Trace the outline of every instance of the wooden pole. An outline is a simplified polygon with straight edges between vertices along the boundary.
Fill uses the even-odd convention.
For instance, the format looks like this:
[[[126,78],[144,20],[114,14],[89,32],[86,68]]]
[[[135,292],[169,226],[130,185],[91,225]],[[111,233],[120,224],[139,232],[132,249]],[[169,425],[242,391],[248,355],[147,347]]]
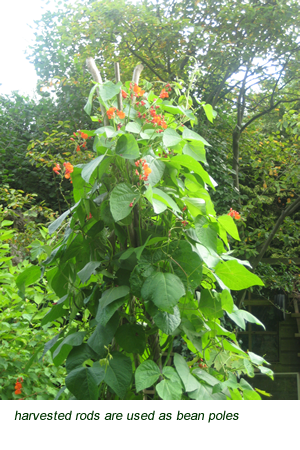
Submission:
[[[93,58],[91,57],[90,57],[86,59],[86,64],[88,69],[92,76],[94,81],[100,84],[102,84],[102,78]],[[100,106],[103,117],[104,125],[107,126],[109,125],[109,121],[107,116],[105,107],[101,104]],[[99,88],[97,88],[98,95],[100,96]]]

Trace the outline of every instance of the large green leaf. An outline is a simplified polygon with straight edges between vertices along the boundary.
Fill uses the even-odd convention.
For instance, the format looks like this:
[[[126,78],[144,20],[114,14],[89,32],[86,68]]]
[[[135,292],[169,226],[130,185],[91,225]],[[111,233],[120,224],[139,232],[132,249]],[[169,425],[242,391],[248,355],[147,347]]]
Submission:
[[[41,322],[41,326],[43,326],[50,322],[54,321],[55,320],[60,317],[64,316],[68,314],[69,310],[64,308],[64,304],[68,298],[68,295],[66,295],[60,299],[57,303],[57,304],[52,307],[50,311],[44,316]]]
[[[186,241],[178,241],[180,242],[175,242],[170,245],[170,255],[172,267],[174,272],[181,280],[186,287],[193,290],[200,286],[202,278],[202,262],[198,254],[192,250],[190,243]]]
[[[183,285],[180,279],[176,276],[170,273],[156,272],[148,277],[144,283],[141,290],[142,296],[145,300],[150,300],[160,309],[168,312],[172,314],[174,313],[173,307],[177,304],[179,299],[185,294],[185,290]]]
[[[138,200],[140,195],[139,192],[132,189],[131,186],[125,183],[121,183],[116,186],[111,193],[110,200],[110,209],[113,217],[116,222],[120,221],[126,217],[131,213],[133,206],[130,206],[131,204],[134,205]]]
[[[157,392],[160,397],[164,400],[180,400],[181,398],[182,392],[182,388],[180,383],[179,382],[175,382],[167,379],[163,379],[160,383],[157,384],[156,389]]]
[[[91,348],[88,344],[84,343],[83,343],[79,346],[73,347],[66,360],[66,368],[68,373],[77,368],[82,366],[82,364],[86,361],[90,359],[97,359],[97,355]]]
[[[181,318],[179,309],[176,305],[174,308],[174,313],[170,314],[164,311],[158,311],[153,318],[154,322],[160,330],[164,333],[168,335],[171,335],[181,323]]]
[[[182,151],[184,155],[185,154],[190,156],[197,161],[199,161],[204,163],[208,162],[206,160],[206,154],[204,146],[205,145],[201,142],[194,141],[191,143],[185,144]]]
[[[116,342],[128,353],[137,353],[143,355],[146,345],[146,338],[144,329],[141,325],[133,324],[125,324],[119,327],[115,335]]]
[[[198,198],[183,197],[182,199],[187,207],[191,215],[194,217],[198,216],[200,214],[206,214],[206,203],[204,199]]]
[[[68,374],[65,381],[67,387],[77,400],[98,400],[98,386],[104,378],[105,374],[105,368],[100,366],[99,362],[95,362],[93,367],[80,367],[73,370]]]
[[[130,290],[129,286],[125,285],[123,286],[113,287],[109,289],[106,290],[103,294],[99,302],[99,305],[103,308],[104,308],[111,303],[118,299],[126,296],[130,291]]]
[[[50,235],[56,231],[56,229],[60,227],[60,226],[64,220],[79,204],[81,200],[68,210],[66,211],[52,223],[49,225],[48,230],[48,231]]]
[[[174,355],[174,364],[178,374],[180,377],[184,385],[185,389],[186,392],[190,392],[195,390],[199,388],[199,383],[192,374],[191,374],[188,366],[187,363],[182,356],[176,353]]]
[[[115,151],[116,151],[116,154],[126,159],[138,159],[140,154],[138,145],[136,140],[133,135],[129,134],[124,134],[126,135],[123,135],[118,139]]]
[[[108,305],[104,307],[103,307],[99,304],[96,316],[96,320],[101,324],[105,326],[110,319],[119,308],[125,303],[126,299],[127,298],[123,297],[119,299],[114,301]]]
[[[151,387],[159,378],[161,374],[159,369],[157,365],[152,361],[148,360],[139,365],[135,373],[135,377],[136,391],[138,392],[144,389]]]
[[[232,217],[228,215],[221,215],[223,216],[218,216],[218,221],[221,225],[226,231],[229,234],[235,239],[238,240],[240,240],[237,228],[235,223]]]
[[[261,326],[265,329],[265,327],[262,322],[250,313],[247,311],[238,309],[235,305],[233,305],[233,309],[231,312],[227,312],[228,315],[230,319],[234,321],[238,326],[244,330],[246,329],[246,323],[244,322],[249,322],[254,323]]]
[[[130,386],[132,378],[132,363],[130,358],[118,352],[111,352],[112,359],[109,360],[109,364],[106,368],[106,371],[104,380],[117,395],[122,399],[124,398]]]
[[[190,171],[195,173],[199,175],[203,181],[214,189],[215,189],[214,184],[211,179],[208,173],[204,170],[199,162],[195,161],[193,157],[190,156],[185,154],[186,155],[178,155],[171,160],[176,164],[179,164],[189,169]]]
[[[155,158],[154,159],[151,155],[147,155],[144,159],[145,159],[152,171],[149,176],[148,181],[150,186],[154,186],[159,182],[163,175],[165,168],[165,164],[159,160]]]
[[[87,342],[88,344],[100,358],[104,358],[107,352],[107,351],[104,347],[111,343],[117,329],[119,322],[119,316],[117,311],[105,326],[100,323],[97,325],[95,330],[88,340]]]
[[[53,361],[56,366],[58,366],[62,364],[62,363],[66,358],[72,349],[73,346],[78,346],[82,344],[85,334],[85,332],[81,331],[80,332],[76,332],[68,335],[62,341],[54,351],[53,354]]]
[[[229,289],[234,290],[242,290],[254,285],[259,285],[264,286],[264,284],[260,278],[256,275],[247,270],[247,269],[236,261],[228,261],[224,262],[219,262],[215,268],[215,273]]]
[[[201,294],[199,308],[208,319],[215,319],[219,318],[223,316],[223,312],[222,305],[221,301],[218,295],[212,295],[211,291],[205,289],[201,291]]]
[[[27,268],[21,273],[20,273],[16,280],[16,284],[19,289],[23,286],[27,286],[31,285],[35,283],[40,279],[41,275],[41,271],[40,267],[36,266],[31,266]]]
[[[88,183],[95,169],[100,165],[102,161],[105,157],[105,153],[104,155],[101,155],[94,159],[84,166],[83,171],[82,169],[81,175],[82,179],[86,181]]]
[[[197,133],[193,131],[186,127],[185,126],[183,132],[182,137],[183,139],[195,141],[200,141],[205,145],[210,146],[210,144],[202,137]]]
[[[168,128],[164,131],[163,136],[163,144],[167,147],[172,147],[178,144],[182,139],[180,135],[173,129],[172,128]]]
[[[180,213],[181,212],[174,200],[167,194],[163,191],[162,190],[157,188],[153,188],[152,190],[153,194],[153,198],[156,199],[165,204],[173,210],[178,212]]]
[[[104,103],[116,96],[120,91],[122,85],[121,81],[116,84],[110,81],[106,81],[105,83],[98,85],[99,86],[99,90],[100,96]]]
[[[218,241],[217,232],[214,227],[214,225],[209,222],[204,216],[198,216],[195,220],[195,231],[201,245],[205,246],[210,252],[214,252],[217,253],[217,243]]]
[[[100,266],[101,262],[97,261],[91,261],[85,265],[77,274],[83,284],[87,281],[94,272],[96,268]]]

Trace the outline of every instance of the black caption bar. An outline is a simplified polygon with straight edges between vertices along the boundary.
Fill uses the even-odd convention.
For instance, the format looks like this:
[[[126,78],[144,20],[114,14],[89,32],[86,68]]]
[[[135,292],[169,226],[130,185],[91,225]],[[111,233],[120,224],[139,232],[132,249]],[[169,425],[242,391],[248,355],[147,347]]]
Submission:
[[[112,427],[238,427],[280,427],[280,406],[232,406],[228,407],[216,406],[200,406],[160,406],[156,407],[134,406],[93,406],[89,407],[85,406],[63,407],[44,406],[40,407],[15,407],[9,406],[2,408],[5,416],[5,427]]]

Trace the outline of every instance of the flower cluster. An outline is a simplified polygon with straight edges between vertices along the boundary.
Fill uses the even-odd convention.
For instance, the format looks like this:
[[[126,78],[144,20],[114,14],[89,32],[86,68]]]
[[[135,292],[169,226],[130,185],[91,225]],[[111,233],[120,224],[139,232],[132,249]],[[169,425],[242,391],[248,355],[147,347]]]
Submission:
[[[91,139],[91,136],[88,136],[88,134],[78,130],[77,133],[73,132],[74,137],[78,140],[76,142],[73,137],[69,139],[77,144],[76,149],[77,153],[78,152],[80,151],[80,147],[85,148],[86,148],[86,141],[87,139]],[[83,142],[81,140],[82,138]]]
[[[66,179],[70,179],[70,175],[73,171],[73,166],[72,164],[68,162],[64,162],[64,165],[63,163],[65,170],[65,175],[64,175]],[[55,167],[54,166],[53,170],[57,175],[61,170],[61,168],[59,164],[57,163]],[[72,184],[72,181],[71,182]]]
[[[152,170],[147,164],[145,159],[140,159],[135,162],[136,167],[142,166],[142,170],[143,174],[139,173],[139,172],[136,168],[135,172],[138,177],[139,175],[139,179],[142,180],[147,181],[148,179],[148,177],[152,171]]]
[[[115,110],[117,115],[120,119],[124,119],[125,117],[125,113],[122,111],[121,111],[114,107],[111,107],[106,111],[108,119],[111,119],[115,118]]]
[[[23,378],[21,377],[19,382],[19,378],[17,378],[17,380],[15,384],[15,394],[18,395],[23,393],[21,392],[22,386]]]
[[[231,208],[230,207],[230,212],[227,214],[237,220],[241,218],[240,214],[236,211]]]
[[[73,166],[72,164],[68,162],[64,162],[64,164],[63,164],[65,168],[65,178],[68,179],[70,178],[70,175],[73,171]]]
[[[144,95],[145,91],[146,90],[142,90],[141,87],[139,87],[136,83],[133,88],[133,91],[136,97],[139,97]],[[130,87],[131,89],[131,86]]]

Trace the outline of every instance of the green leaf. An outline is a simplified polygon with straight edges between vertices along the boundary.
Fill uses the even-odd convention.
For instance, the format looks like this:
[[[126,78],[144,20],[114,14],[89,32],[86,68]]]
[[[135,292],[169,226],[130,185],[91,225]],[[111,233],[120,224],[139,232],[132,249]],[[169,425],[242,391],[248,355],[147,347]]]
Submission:
[[[214,224],[212,224],[203,216],[198,216],[195,220],[195,231],[201,245],[205,246],[210,252],[217,253],[217,243],[218,241],[217,232],[214,227]]]
[[[177,328],[180,324],[181,323],[181,319],[180,312],[177,306],[175,306],[174,309],[174,314],[170,314],[164,311],[158,311],[158,312],[153,318],[154,322],[160,330],[164,333],[168,335],[171,335]]]
[[[180,377],[184,385],[185,389],[186,392],[190,392],[195,390],[199,387],[199,383],[192,374],[191,374],[188,366],[187,363],[182,356],[176,353],[174,355],[174,364],[178,374]]]
[[[200,141],[205,145],[210,146],[210,144],[202,137],[197,133],[191,130],[186,127],[185,126],[182,134],[182,138],[188,140],[196,141]]]
[[[110,200],[110,209],[113,217],[116,222],[120,221],[126,217],[131,213],[133,207],[130,206],[131,203],[136,204],[140,196],[139,192],[132,189],[131,186],[125,183],[121,183],[115,187],[111,193]]]
[[[32,266],[27,268],[21,273],[20,273],[16,280],[16,285],[20,290],[22,286],[26,287],[35,283],[40,279],[41,275],[41,271],[40,267],[36,266]]]
[[[148,360],[139,365],[135,373],[135,377],[136,391],[138,392],[144,389],[146,389],[152,386],[159,378],[161,374],[159,369],[157,365],[152,361]]]
[[[244,390],[243,392],[243,396],[244,400],[261,400],[261,399],[260,395],[256,392],[252,390]]]
[[[212,123],[214,118],[213,109],[211,105],[210,104],[209,104],[202,105],[203,108],[205,112],[207,119]]]
[[[228,316],[232,320],[240,327],[244,330],[245,330],[246,326],[245,321],[251,322],[261,326],[265,329],[265,327],[262,322],[260,322],[257,318],[247,311],[238,309],[234,304],[233,309],[232,313],[227,312]]]
[[[191,157],[197,161],[199,161],[205,163],[207,162],[206,157],[206,152],[204,146],[205,145],[201,142],[193,141],[193,143],[189,143],[184,145],[182,152],[183,154],[191,156]]]
[[[264,284],[260,278],[256,275],[247,270],[244,266],[240,265],[237,261],[229,261],[225,262],[219,262],[215,268],[215,273],[228,288],[232,290],[240,290],[245,289],[251,286],[256,285],[264,286]]]
[[[179,164],[183,166],[188,168],[190,171],[195,173],[199,175],[204,182],[210,186],[215,190],[215,187],[209,175],[202,167],[200,163],[194,160],[192,156],[186,155],[176,155],[172,160],[175,164]]]
[[[41,326],[43,326],[50,322],[52,322],[58,318],[66,315],[70,312],[69,311],[68,309],[64,309],[64,304],[67,299],[68,299],[68,295],[66,295],[60,299],[57,303],[57,304],[52,307],[50,311],[44,316],[41,322]]]
[[[119,316],[117,311],[105,326],[100,323],[97,325],[95,330],[88,340],[87,343],[94,351],[100,358],[104,358],[108,351],[103,346],[108,346],[111,342],[114,336],[118,326],[119,322]]]
[[[228,215],[221,215],[223,216],[218,216],[218,221],[221,225],[226,231],[229,234],[235,239],[237,240],[241,240],[240,239],[236,225],[232,217]]]
[[[94,272],[96,268],[100,266],[101,262],[97,261],[91,261],[85,265],[83,269],[80,270],[77,274],[83,284],[87,281]]]
[[[97,354],[90,348],[88,344],[84,343],[83,343],[79,346],[73,347],[73,348],[69,354],[66,361],[66,369],[68,373],[77,368],[82,366],[82,364],[86,361],[90,359],[97,359]]]
[[[88,100],[84,108],[84,111],[89,115],[91,114],[92,108],[92,101],[94,93],[97,87],[97,85],[94,85],[91,90],[89,95]]]
[[[72,349],[73,346],[78,346],[82,344],[85,334],[85,332],[80,331],[82,332],[76,332],[66,336],[54,351],[53,354],[53,361],[56,367],[57,366],[58,366],[62,364],[62,363],[66,358]]]
[[[163,175],[165,168],[165,164],[159,160],[149,155],[148,155],[143,159],[145,159],[152,171],[149,176],[148,178],[149,186],[148,191],[151,186],[155,186],[161,179]],[[150,203],[152,203],[149,199]]]
[[[116,96],[120,91],[122,85],[121,81],[116,84],[110,81],[106,81],[105,83],[98,85],[99,89],[100,96],[104,103]]]
[[[205,200],[200,198],[196,198],[184,197],[182,199],[186,205],[191,215],[194,217],[198,216],[200,214],[206,214],[206,209]]]
[[[52,223],[49,225],[48,230],[48,231],[50,235],[53,234],[56,229],[59,228],[62,223],[67,216],[79,205],[80,201],[78,201],[75,205],[68,210],[66,211]]]
[[[126,159],[133,160],[138,159],[140,154],[138,145],[136,139],[130,134],[125,134],[120,137],[117,142],[116,148],[115,150],[116,154]]]
[[[98,386],[104,378],[105,372],[105,368],[100,366],[99,362],[95,362],[93,367],[80,367],[73,370],[68,374],[65,380],[67,387],[71,393],[75,396],[77,400],[97,400],[99,392]]]
[[[176,145],[181,142],[182,138],[181,137],[175,130],[171,128],[167,128],[163,133],[163,144],[167,147],[172,147]]]
[[[226,311],[227,313],[231,313],[233,311],[234,305],[233,299],[229,291],[225,289],[225,290],[222,291],[221,295],[221,299],[222,309]]]
[[[156,387],[156,390],[159,396],[164,400],[180,400],[181,398],[182,392],[182,388],[180,383],[165,379],[158,383]]]
[[[86,181],[88,183],[94,171],[100,164],[105,157],[106,156],[105,154],[99,156],[85,165],[81,173],[81,175],[82,179]]]
[[[120,347],[124,349],[128,353],[137,353],[143,355],[146,345],[146,338],[144,329],[141,325],[133,324],[125,324],[118,328],[116,333],[115,338]]]
[[[110,319],[114,314],[126,301],[126,297],[123,297],[119,299],[114,301],[108,305],[103,308],[100,304],[99,304],[96,316],[97,323],[98,322],[104,326],[105,326]]]
[[[170,196],[160,189],[156,188],[153,188],[152,190],[153,194],[153,198],[158,200],[165,204],[173,210],[179,212],[180,214],[181,210],[178,207],[176,203],[174,201]]]
[[[193,374],[202,381],[203,381],[209,385],[212,386],[219,384],[220,380],[219,380],[205,371],[199,368],[195,368],[197,369],[193,370]]]
[[[210,290],[205,289],[201,291],[201,295],[200,299],[199,308],[202,312],[209,320],[216,319],[222,317],[223,317],[223,313],[221,301],[218,295],[213,295]]]
[[[186,287],[193,290],[200,286],[202,278],[202,261],[197,253],[193,251],[190,243],[186,241],[178,241],[180,242],[175,242],[170,245],[170,251],[169,251],[171,259],[170,264],[171,262],[174,274],[178,276]]]
[[[148,277],[144,283],[141,290],[142,296],[145,300],[149,300],[153,302],[157,307],[172,314],[174,313],[173,307],[177,304],[180,298],[185,294],[185,290],[183,285],[180,279],[176,276],[170,273],[156,272]]]
[[[109,364],[106,368],[106,371],[104,380],[117,395],[122,399],[124,398],[130,386],[132,378],[132,363],[130,358],[118,352],[112,352],[111,354],[113,358],[109,360]]]
[[[138,134],[140,133],[142,128],[141,125],[135,122],[131,122],[126,125],[125,130],[132,133]]]
[[[248,352],[248,354],[252,363],[258,365],[260,365],[264,364],[271,365],[265,359],[256,354],[252,352]]]
[[[120,298],[124,297],[128,294],[129,294],[130,290],[129,286],[125,285],[123,286],[113,287],[105,291],[102,296],[99,302],[99,305],[103,308],[104,308],[111,303]]]

